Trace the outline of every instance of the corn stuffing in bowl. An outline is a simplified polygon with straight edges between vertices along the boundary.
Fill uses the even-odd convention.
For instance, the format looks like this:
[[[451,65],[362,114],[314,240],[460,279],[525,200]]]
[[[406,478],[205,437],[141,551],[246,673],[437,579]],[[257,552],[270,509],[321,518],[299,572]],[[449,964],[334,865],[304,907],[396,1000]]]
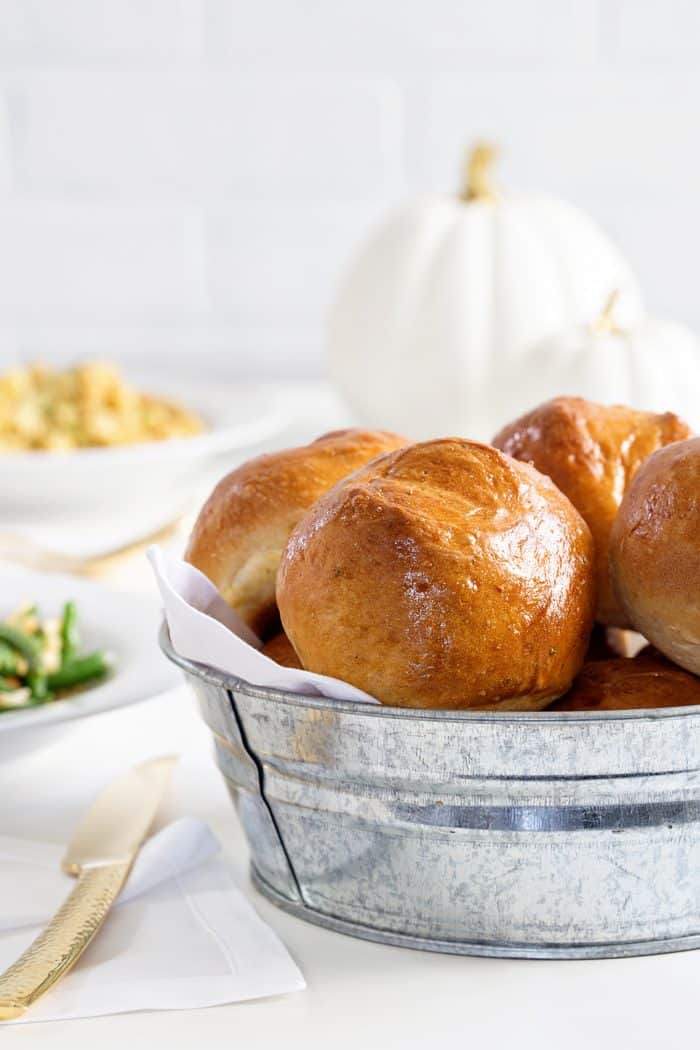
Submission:
[[[39,365],[11,369],[0,377],[0,453],[37,450],[62,451],[92,447],[110,447],[186,437],[202,433],[207,428],[201,417],[176,402],[142,392],[127,382],[117,367],[109,363],[89,362],[62,371]]]
[[[141,537],[187,512],[192,497],[288,424],[293,408],[284,391],[268,383],[251,384],[226,374],[224,361],[203,368],[200,360],[154,361],[150,366],[133,358],[122,363],[75,363],[73,367],[22,366],[0,374],[0,538],[30,536],[43,546],[55,550],[56,536],[67,537],[61,549],[85,557],[86,526],[97,550],[105,535]]]

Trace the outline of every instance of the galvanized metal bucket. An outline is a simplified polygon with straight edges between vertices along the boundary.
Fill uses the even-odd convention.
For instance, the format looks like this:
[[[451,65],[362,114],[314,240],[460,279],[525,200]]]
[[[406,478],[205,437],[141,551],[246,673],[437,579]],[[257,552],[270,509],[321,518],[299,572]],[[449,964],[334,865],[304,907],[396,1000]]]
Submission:
[[[477,713],[398,709],[303,696],[257,687],[178,657],[164,628],[160,642],[167,656],[183,669],[214,735],[218,763],[234,799],[251,848],[253,881],[260,891],[288,911],[331,929],[381,942],[450,953],[539,958],[588,958],[645,954],[700,948],[700,708],[686,708],[599,713]]]

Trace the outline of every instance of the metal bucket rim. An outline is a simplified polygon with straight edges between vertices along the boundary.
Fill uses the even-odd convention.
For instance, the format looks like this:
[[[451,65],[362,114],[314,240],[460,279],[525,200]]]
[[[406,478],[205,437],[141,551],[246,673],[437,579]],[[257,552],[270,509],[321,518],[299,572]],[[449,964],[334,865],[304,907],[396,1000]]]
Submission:
[[[286,705],[372,717],[465,723],[514,723],[519,725],[534,724],[589,724],[629,721],[641,721],[650,722],[662,720],[696,718],[700,723],[700,705],[688,705],[677,707],[598,711],[471,711],[455,709],[411,708],[368,703],[351,700],[338,700],[318,695],[301,694],[281,689],[256,685],[207,665],[193,661],[177,653],[172,644],[165,619],[159,633],[159,645],[165,656],[185,672],[206,682],[255,697],[262,698]]]

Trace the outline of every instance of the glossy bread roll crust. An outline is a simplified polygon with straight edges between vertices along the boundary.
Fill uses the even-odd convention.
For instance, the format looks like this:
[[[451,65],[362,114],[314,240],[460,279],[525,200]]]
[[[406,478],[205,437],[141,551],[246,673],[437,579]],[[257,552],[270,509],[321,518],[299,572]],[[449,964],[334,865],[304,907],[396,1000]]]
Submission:
[[[623,501],[612,531],[610,549],[612,580],[620,600],[634,626],[671,660],[695,674],[700,674],[700,438],[693,438],[657,451],[641,467]]]
[[[586,663],[567,694],[550,707],[552,711],[596,711],[672,707],[700,704],[700,679],[676,666],[657,654],[643,654],[631,659],[621,658]]]
[[[219,482],[202,509],[193,529],[185,557],[212,581],[226,600],[256,632],[262,634],[275,620],[275,578],[282,551],[293,528],[307,509],[336,482],[381,453],[403,447],[408,440],[388,432],[356,429],[329,432],[308,445],[260,456],[249,461],[230,473]]]
[[[603,406],[574,397],[560,397],[543,404],[503,429],[494,439],[494,445],[515,458],[532,463],[541,472],[548,475],[569,498],[590,527],[596,547],[596,570],[598,590],[596,620],[606,624],[627,628],[630,623],[615,596],[611,585],[608,561],[610,531],[623,496],[641,463],[658,448],[688,437],[691,429],[673,413],[657,414],[638,411],[622,406]]]
[[[306,669],[343,679],[391,705],[421,708],[540,709],[567,690],[583,661],[592,622],[594,598],[593,543],[587,526],[560,490],[530,466],[514,461],[491,447],[455,438],[422,443],[381,457],[338,484],[315,504],[291,535],[278,572],[277,597],[284,628]]]

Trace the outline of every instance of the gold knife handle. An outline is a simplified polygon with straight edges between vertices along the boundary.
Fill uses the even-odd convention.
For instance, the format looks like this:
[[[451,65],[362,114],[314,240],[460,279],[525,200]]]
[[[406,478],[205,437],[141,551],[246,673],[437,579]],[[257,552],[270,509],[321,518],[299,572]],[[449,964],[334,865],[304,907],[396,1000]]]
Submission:
[[[83,869],[75,887],[51,921],[26,950],[0,977],[0,1020],[9,1020],[19,1016],[73,966],[102,924],[112,904],[122,888],[131,867],[131,861]]]

